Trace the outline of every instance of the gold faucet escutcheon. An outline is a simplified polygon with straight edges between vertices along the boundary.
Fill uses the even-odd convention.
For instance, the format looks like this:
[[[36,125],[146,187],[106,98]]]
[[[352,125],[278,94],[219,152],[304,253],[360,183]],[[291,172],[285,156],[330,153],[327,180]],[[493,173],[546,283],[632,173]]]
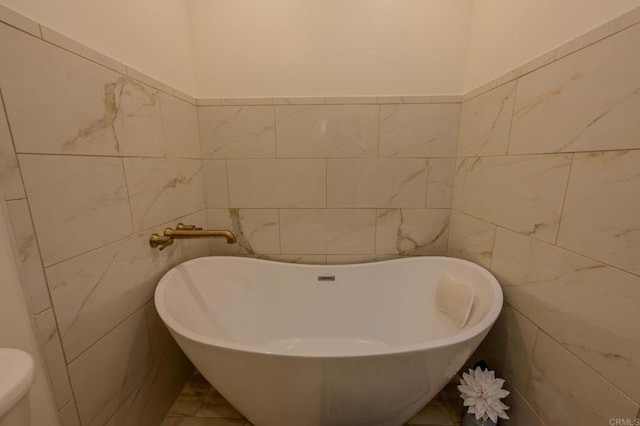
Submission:
[[[174,243],[174,239],[203,238],[214,238],[221,237],[226,239],[228,244],[232,244],[237,242],[236,238],[232,231],[226,230],[206,230],[200,227],[178,223],[175,229],[171,228],[166,228],[162,236],[156,233],[152,234],[149,241],[151,247],[162,250]]]

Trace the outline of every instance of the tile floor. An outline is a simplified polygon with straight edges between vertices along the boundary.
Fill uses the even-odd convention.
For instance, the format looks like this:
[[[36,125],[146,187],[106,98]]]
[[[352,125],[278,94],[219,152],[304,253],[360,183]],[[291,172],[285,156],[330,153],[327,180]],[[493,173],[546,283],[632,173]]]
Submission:
[[[207,382],[205,378],[196,371],[187,383],[162,423],[161,426],[252,426],[249,422],[234,408]],[[462,401],[459,397],[459,393],[455,386],[459,383],[459,378],[454,378],[444,390],[409,421],[406,425],[451,426],[459,426],[461,421]]]

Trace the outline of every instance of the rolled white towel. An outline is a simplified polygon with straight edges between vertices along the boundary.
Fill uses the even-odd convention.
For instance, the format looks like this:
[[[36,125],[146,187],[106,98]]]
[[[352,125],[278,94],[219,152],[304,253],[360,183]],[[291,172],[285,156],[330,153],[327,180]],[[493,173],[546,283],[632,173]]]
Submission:
[[[436,290],[435,303],[438,310],[447,314],[447,315],[457,327],[462,328],[466,325],[471,313],[474,297],[474,291],[472,286],[466,283],[455,281],[453,277],[448,273],[444,273],[440,279]]]

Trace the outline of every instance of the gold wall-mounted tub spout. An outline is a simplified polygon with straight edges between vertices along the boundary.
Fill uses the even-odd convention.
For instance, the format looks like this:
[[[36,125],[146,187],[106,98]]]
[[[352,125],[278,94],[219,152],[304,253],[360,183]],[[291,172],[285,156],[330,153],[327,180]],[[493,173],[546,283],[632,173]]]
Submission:
[[[202,238],[209,237],[222,237],[226,239],[228,244],[236,243],[236,238],[232,231],[226,230],[204,230],[200,227],[197,227],[193,225],[186,225],[179,223],[175,229],[170,228],[166,228],[162,236],[156,233],[152,234],[149,241],[151,247],[162,250],[168,246],[173,244],[174,239]]]

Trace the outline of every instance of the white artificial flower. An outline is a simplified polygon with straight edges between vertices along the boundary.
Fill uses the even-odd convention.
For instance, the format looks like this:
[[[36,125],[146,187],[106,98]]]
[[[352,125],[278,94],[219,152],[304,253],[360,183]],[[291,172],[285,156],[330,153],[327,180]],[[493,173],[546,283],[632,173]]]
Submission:
[[[494,371],[486,370],[477,367],[475,370],[469,369],[469,373],[463,373],[463,377],[458,388],[464,401],[463,405],[469,407],[468,412],[475,415],[476,420],[485,420],[490,419],[497,424],[498,417],[505,419],[510,419],[505,412],[509,407],[499,400],[505,397],[511,392],[501,389],[506,380],[495,378]]]

